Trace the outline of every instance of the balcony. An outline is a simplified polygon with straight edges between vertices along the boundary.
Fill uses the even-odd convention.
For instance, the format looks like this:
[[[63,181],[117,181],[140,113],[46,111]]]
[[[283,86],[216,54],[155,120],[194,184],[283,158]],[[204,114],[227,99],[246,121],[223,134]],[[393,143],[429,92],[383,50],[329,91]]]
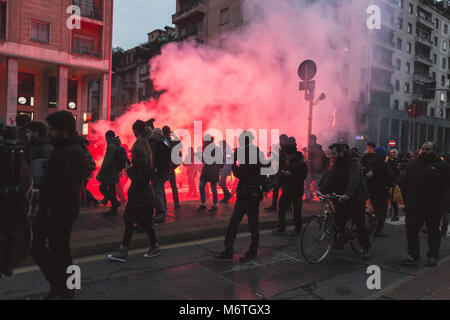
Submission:
[[[415,55],[414,57],[414,61],[420,63],[424,64],[428,66],[432,66],[433,64],[433,60],[427,57],[419,55]]]
[[[73,47],[71,51],[72,51],[72,53],[83,55],[86,55],[97,58],[102,58],[102,54],[101,52],[88,49],[85,48]]]
[[[375,68],[379,68],[392,73],[393,72],[395,71],[395,66],[390,63],[386,61],[379,61],[374,59],[373,61],[374,61],[373,67]]]
[[[435,81],[434,80],[434,79],[427,75],[418,74],[414,74],[413,76],[413,80],[417,82],[423,83],[427,83]]]
[[[205,15],[207,11],[207,6],[203,1],[199,1],[199,2],[188,8],[183,11],[178,12],[173,15],[172,16],[172,23],[176,25],[180,24],[187,19],[188,19],[201,15]]]
[[[430,39],[424,38],[420,36],[416,36],[416,42],[424,45],[430,48],[433,48],[434,46],[434,44]]]
[[[103,9],[101,8],[95,8],[91,2],[84,0],[73,0],[73,5],[80,7],[81,11],[81,17],[93,20],[99,21],[103,21]]]
[[[419,16],[418,15],[416,22],[420,25],[431,30],[435,29],[435,23],[431,20],[429,20],[423,17]]]
[[[395,47],[395,44],[393,40],[392,39],[388,39],[379,37],[375,37],[375,43],[378,45],[382,46],[382,47],[391,51],[394,51]]]
[[[413,100],[418,101],[425,101],[430,102],[434,100],[435,99],[429,98],[425,98],[422,93],[413,93],[412,96]]]
[[[394,93],[394,89],[392,85],[393,84],[380,82],[374,81],[372,81],[370,86],[372,90],[380,91],[392,94]]]

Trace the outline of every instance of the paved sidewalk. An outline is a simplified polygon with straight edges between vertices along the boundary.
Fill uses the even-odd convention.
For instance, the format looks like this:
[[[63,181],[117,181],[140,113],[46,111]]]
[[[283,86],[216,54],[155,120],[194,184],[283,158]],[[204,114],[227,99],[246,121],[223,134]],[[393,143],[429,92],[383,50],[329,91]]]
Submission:
[[[439,263],[437,268],[432,268],[417,276],[408,276],[387,288],[370,298],[372,300],[450,300],[450,259],[448,258]]]
[[[180,198],[187,201],[180,201],[181,209],[174,209],[170,193],[168,193],[168,214],[165,222],[154,227],[159,242],[163,245],[179,242],[215,237],[224,235],[233,210],[234,200],[227,204],[219,204],[216,212],[212,214],[207,210],[197,211],[200,200],[188,199],[185,194],[180,194]],[[96,209],[81,209],[79,218],[74,225],[71,242],[73,258],[83,257],[116,250],[121,243],[124,230],[123,218],[124,204],[119,210],[119,216],[103,218],[102,214],[110,209],[102,206]],[[261,230],[277,226],[277,213],[264,211],[264,207],[270,206],[272,199],[264,199],[260,206],[260,224]],[[322,207],[320,202],[315,201],[303,204],[303,217],[307,218],[318,214]],[[148,246],[146,234],[134,233],[131,248],[143,248]],[[239,231],[247,231],[247,221],[245,216]],[[292,224],[293,220],[292,214],[288,213],[287,218],[288,225]],[[35,264],[30,258],[25,261],[23,265]],[[207,201],[208,210],[212,202]]]

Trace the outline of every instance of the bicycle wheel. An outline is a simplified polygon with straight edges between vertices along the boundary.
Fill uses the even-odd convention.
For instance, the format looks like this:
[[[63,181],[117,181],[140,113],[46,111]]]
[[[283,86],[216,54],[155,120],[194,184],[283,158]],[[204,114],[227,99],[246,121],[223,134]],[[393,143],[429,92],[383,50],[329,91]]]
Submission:
[[[308,223],[303,232],[301,239],[301,248],[302,254],[304,258],[308,263],[312,264],[316,264],[322,261],[328,254],[331,248],[334,234],[334,230],[330,219],[326,219],[322,217],[318,217]]]

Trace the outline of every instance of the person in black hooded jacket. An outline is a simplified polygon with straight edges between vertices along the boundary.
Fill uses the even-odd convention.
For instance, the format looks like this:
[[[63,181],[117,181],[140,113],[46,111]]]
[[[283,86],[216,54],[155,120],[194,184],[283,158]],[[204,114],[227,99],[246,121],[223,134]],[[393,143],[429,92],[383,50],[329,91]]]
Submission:
[[[296,144],[290,144],[287,148],[285,162],[280,167],[280,182],[283,192],[279,202],[279,217],[278,228],[272,231],[274,235],[280,235],[285,234],[286,225],[285,222],[285,216],[291,205],[294,211],[294,223],[295,227],[294,234],[299,235],[302,228],[302,199],[304,191],[304,182],[308,173],[307,166],[302,153],[297,151]]]
[[[80,205],[80,196],[83,180],[87,171],[85,160],[85,147],[84,139],[75,133],[75,121],[73,115],[67,111],[60,111],[52,114],[46,118],[49,128],[49,132],[55,149],[51,157],[47,162],[39,201],[39,209],[33,224],[33,237],[31,255],[50,284],[50,291],[45,299],[73,299],[74,291],[67,288],[67,269],[72,263],[70,244],[71,233],[73,224],[78,217]],[[48,247],[45,245],[48,240]]]

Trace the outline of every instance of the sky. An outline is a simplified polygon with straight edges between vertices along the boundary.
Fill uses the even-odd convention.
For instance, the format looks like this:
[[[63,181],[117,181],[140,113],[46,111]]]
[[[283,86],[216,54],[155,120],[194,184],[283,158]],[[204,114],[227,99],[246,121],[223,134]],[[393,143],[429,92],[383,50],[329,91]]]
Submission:
[[[113,47],[121,47],[124,49],[132,48],[147,41],[147,34],[155,29],[162,29],[165,25],[173,26],[171,22],[172,16],[175,12],[176,0],[114,0],[114,20]]]

